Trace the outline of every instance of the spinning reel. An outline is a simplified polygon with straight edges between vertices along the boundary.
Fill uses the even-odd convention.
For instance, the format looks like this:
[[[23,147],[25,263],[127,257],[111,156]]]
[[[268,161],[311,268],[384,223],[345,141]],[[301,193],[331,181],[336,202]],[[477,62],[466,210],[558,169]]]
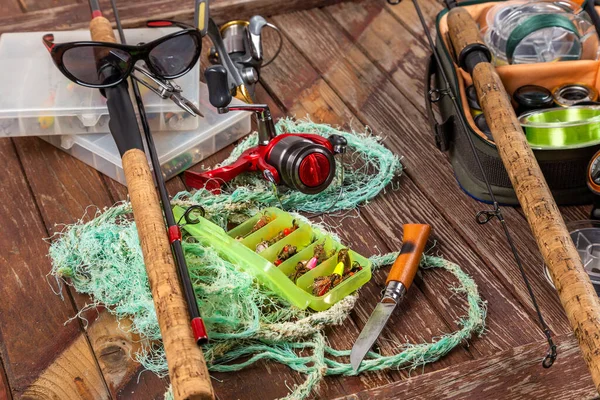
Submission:
[[[275,184],[282,184],[306,194],[316,194],[327,188],[334,178],[336,169],[334,155],[346,152],[347,140],[339,135],[332,135],[328,138],[313,134],[296,134],[286,133],[277,135],[268,105],[258,104],[239,105],[228,107],[233,97],[228,89],[228,80],[227,71],[221,64],[206,68],[205,75],[209,90],[209,100],[219,113],[226,113],[230,111],[253,111],[257,115],[259,144],[247,150],[232,164],[209,171],[200,173],[186,171],[185,176],[186,184],[194,189],[205,188],[214,192],[220,192],[221,183],[229,181],[245,171],[261,171],[265,179]]]
[[[209,23],[207,32],[213,43],[209,56],[209,61],[215,65],[222,65],[228,71],[228,82],[229,88],[234,94],[236,98],[248,103],[253,103],[255,85],[258,81],[261,68],[271,63],[278,55],[281,49],[282,43],[281,33],[276,26],[266,21],[263,17],[255,15],[249,21],[239,20],[231,21],[218,28],[212,19]],[[279,36],[279,47],[272,58],[265,62],[261,34],[265,26],[275,30]]]

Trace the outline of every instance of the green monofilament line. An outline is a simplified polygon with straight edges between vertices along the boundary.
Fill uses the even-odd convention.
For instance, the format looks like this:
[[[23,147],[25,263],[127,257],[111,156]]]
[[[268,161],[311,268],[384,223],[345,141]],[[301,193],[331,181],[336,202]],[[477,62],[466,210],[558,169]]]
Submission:
[[[312,312],[292,307],[270,290],[223,258],[212,248],[191,241],[183,244],[198,305],[206,323],[211,341],[204,349],[209,370],[227,372],[240,370],[260,360],[268,360],[283,364],[306,376],[306,380],[294,388],[288,398],[305,399],[326,375],[354,375],[349,359],[350,350],[342,350],[329,346],[324,330],[330,326],[343,324],[358,299],[358,294],[348,296],[326,311]],[[121,203],[98,214],[91,221],[66,227],[55,239],[50,248],[54,275],[59,283],[67,277],[78,292],[90,294],[92,301],[90,308],[104,305],[119,319],[129,318],[132,322],[131,330],[155,344],[144,347],[135,357],[148,370],[164,376],[168,370],[155,313],[135,224],[130,218],[131,208],[128,203]],[[475,334],[483,334],[487,306],[479,295],[475,282],[455,264],[438,257],[424,256],[420,268],[439,268],[447,270],[457,278],[459,285],[450,287],[449,291],[466,296],[467,312],[458,322],[459,330],[435,338],[431,343],[399,344],[401,350],[396,354],[385,356],[370,351],[359,371],[377,371],[392,368],[415,368],[438,359]],[[286,120],[281,123],[287,131],[343,134],[348,140],[354,167],[346,166],[343,185],[345,196],[334,206],[333,210],[352,209],[374,197],[401,171],[400,161],[373,136],[339,132],[328,126]],[[175,202],[183,207],[198,204],[206,209],[208,218],[224,227],[231,221],[241,221],[263,207],[277,205],[277,200],[264,181],[254,174],[239,178],[236,184],[246,183],[216,197],[202,190],[194,194],[180,193]],[[316,196],[292,192],[282,194],[282,201],[288,209],[325,212],[338,197],[340,181],[332,189]],[[374,269],[394,262],[398,253],[371,257]],[[234,150],[236,155],[256,141],[254,136]],[[170,391],[165,397],[172,400]]]
[[[506,44],[506,54],[509,64],[513,64],[513,56],[521,42],[533,33],[541,31],[545,29],[554,28],[558,28],[565,32],[570,32],[576,39],[570,44],[568,52],[562,59],[571,59],[578,60],[581,56],[581,50],[580,35],[574,23],[567,17],[561,14],[555,13],[549,13],[547,14],[537,14],[523,20],[512,30]]]
[[[579,107],[575,107],[561,108],[533,111],[520,117],[520,122],[524,129],[529,143],[533,149],[570,149],[591,146],[600,143],[600,108],[589,107],[583,106]]]

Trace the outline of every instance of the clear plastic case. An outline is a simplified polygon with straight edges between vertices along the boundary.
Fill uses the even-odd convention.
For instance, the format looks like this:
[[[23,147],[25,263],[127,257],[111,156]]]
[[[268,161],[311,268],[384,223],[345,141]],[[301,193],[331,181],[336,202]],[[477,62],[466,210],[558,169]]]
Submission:
[[[192,131],[152,132],[159,157],[163,174],[168,179],[180,173],[249,133],[251,129],[251,113],[245,112],[232,112],[225,114],[218,114],[215,108],[208,103],[208,91],[205,84],[200,83],[200,96],[201,100],[198,107],[205,117],[192,118],[197,120],[198,128]],[[42,139],[50,143],[115,180],[126,185],[120,155],[111,134],[92,134],[90,135],[53,135],[41,136]],[[242,103],[235,99],[231,104]]]
[[[73,31],[6,33],[0,36],[0,88],[2,92],[0,99],[0,137],[19,136],[64,135],[99,133],[109,133],[108,123],[109,119],[105,99],[98,90],[80,86],[70,81],[57,69],[42,41],[42,36],[46,33],[54,33],[56,43],[90,40],[90,33],[86,30]],[[191,117],[169,99],[163,100],[148,89],[140,85],[152,130],[195,130],[198,126],[198,119]],[[144,28],[124,30],[128,43],[147,42],[178,30],[176,28]],[[195,66],[189,73],[174,81],[183,89],[183,95],[197,105],[199,100],[199,67]]]
[[[487,25],[484,36],[486,43],[492,52],[497,65],[561,61],[587,59],[598,59],[598,42],[595,30],[588,16],[577,3],[566,0],[536,0],[534,1],[514,1],[507,4],[501,3],[493,7],[486,15]]]

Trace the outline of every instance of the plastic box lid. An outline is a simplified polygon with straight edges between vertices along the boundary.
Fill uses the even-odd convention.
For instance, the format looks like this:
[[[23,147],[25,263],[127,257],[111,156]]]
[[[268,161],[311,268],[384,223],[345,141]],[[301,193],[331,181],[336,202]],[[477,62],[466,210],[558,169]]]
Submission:
[[[43,35],[49,32],[29,32],[25,33],[6,33],[0,36],[0,87],[2,91],[0,98],[0,136],[33,136],[59,134],[109,133],[106,100],[97,89],[88,88],[73,83],[59,71],[42,42]],[[197,128],[197,118],[184,118],[176,124],[168,124],[169,113],[186,114],[169,99],[164,100],[140,84],[142,94],[151,125],[154,130],[189,130]],[[199,67],[195,66],[189,73],[173,81],[183,89],[183,95],[197,105],[199,100]],[[148,42],[178,30],[177,28],[144,28],[142,29],[126,29],[125,33],[128,43]],[[89,31],[84,30],[54,32],[56,43],[91,40]]]
[[[201,100],[198,107],[205,117],[190,118],[197,119],[198,128],[192,131],[152,132],[163,174],[168,179],[180,173],[249,133],[251,129],[250,119],[252,114],[248,112],[232,112],[224,114],[218,114],[215,108],[208,103],[208,90],[205,84],[199,83]],[[115,180],[125,185],[125,181],[120,154],[111,134],[92,134],[88,135],[55,135],[41,136],[41,138],[73,156]],[[238,100],[234,99],[231,104],[243,104]]]

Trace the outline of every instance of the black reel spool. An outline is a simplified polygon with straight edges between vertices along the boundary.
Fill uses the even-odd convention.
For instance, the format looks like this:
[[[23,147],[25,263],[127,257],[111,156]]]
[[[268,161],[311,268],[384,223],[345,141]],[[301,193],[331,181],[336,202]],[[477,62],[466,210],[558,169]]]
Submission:
[[[545,109],[554,107],[554,99],[550,90],[538,85],[525,85],[518,88],[513,94],[513,98],[517,105],[517,115],[519,115],[529,111],[540,109]]]

